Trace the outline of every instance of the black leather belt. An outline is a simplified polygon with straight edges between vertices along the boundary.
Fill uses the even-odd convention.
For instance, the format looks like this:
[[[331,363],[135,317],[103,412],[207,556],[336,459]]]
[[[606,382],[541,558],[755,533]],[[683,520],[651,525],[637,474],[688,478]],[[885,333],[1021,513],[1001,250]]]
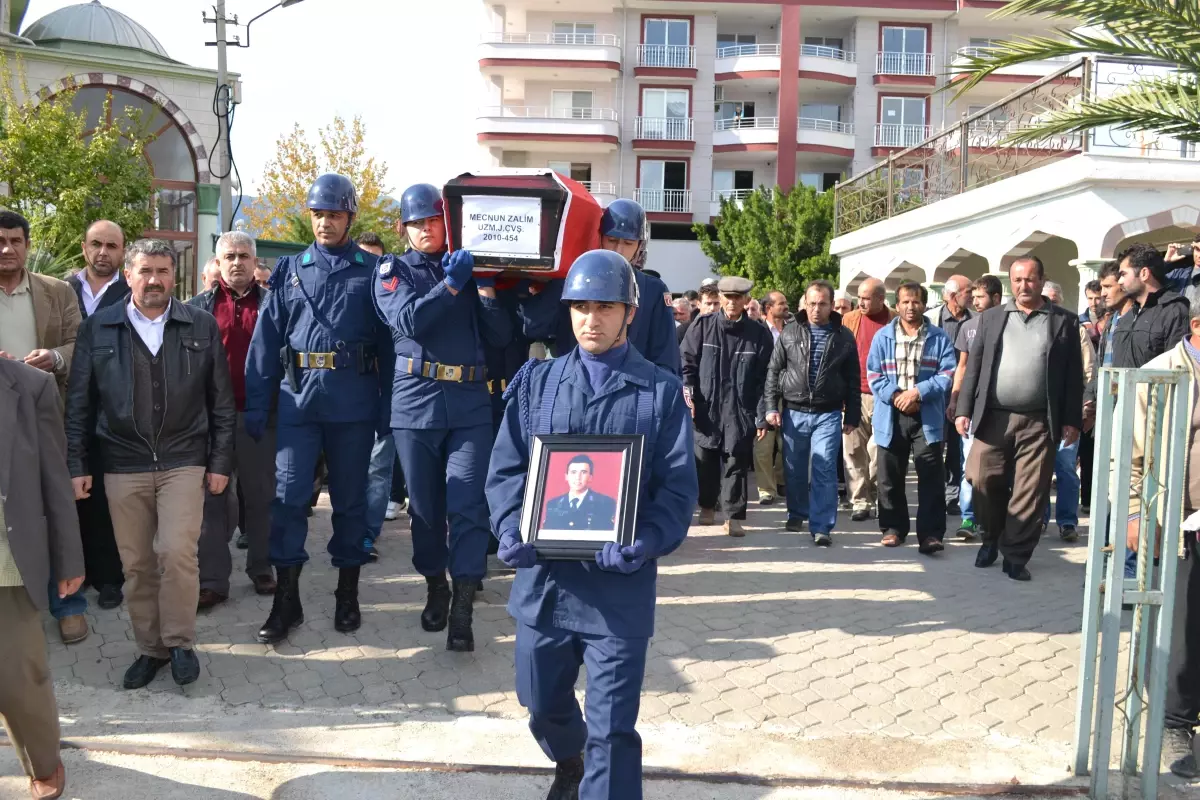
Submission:
[[[487,368],[482,366],[446,365],[405,357],[398,357],[397,369],[405,372],[444,381],[457,382],[487,382]]]

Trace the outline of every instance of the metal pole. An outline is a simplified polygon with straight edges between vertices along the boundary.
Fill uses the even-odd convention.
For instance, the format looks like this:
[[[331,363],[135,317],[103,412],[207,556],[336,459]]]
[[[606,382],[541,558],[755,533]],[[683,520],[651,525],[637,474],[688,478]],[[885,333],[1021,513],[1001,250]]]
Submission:
[[[218,95],[224,106],[225,119],[218,119],[218,125],[225,125],[232,106],[231,92],[226,93],[220,88],[228,86],[226,21],[225,12],[225,0],[215,0],[216,47],[218,60],[217,73]],[[232,231],[232,213],[233,209],[231,155],[230,143],[227,129],[220,132],[221,144],[218,159],[220,173],[224,176],[220,181],[220,210],[219,221],[220,233]]]
[[[894,153],[889,152],[886,173],[886,210],[887,218],[891,218],[893,214],[893,169]]]

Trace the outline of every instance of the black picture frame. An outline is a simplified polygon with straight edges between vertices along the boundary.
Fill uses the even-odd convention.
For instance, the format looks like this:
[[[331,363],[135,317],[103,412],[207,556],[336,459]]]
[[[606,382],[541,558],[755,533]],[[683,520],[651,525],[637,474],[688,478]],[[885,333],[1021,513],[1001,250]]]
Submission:
[[[607,542],[615,542],[623,546],[633,545],[642,473],[643,435],[578,435],[552,434],[533,436],[520,528],[522,540],[535,546],[540,558],[550,560],[592,560]],[[572,530],[548,527],[550,502],[557,498],[546,496],[551,461],[561,461],[563,455],[556,459],[555,454],[573,454],[621,454],[620,476],[617,482],[616,508],[611,528],[583,528]],[[602,497],[608,496],[596,491]]]

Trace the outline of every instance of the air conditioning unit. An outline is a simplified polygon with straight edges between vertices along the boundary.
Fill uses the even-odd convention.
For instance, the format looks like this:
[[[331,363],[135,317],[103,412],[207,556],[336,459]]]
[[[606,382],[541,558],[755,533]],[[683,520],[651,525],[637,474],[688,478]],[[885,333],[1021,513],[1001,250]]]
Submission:
[[[723,93],[724,87],[720,85],[714,85],[714,102],[718,103],[723,102]]]

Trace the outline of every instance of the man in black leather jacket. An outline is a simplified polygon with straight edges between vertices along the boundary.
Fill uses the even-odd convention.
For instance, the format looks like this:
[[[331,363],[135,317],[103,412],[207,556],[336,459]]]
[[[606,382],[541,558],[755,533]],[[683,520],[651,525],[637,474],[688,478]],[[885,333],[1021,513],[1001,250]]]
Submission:
[[[766,420],[771,425],[782,426],[788,518],[786,526],[789,531],[801,531],[803,519],[809,519],[814,542],[821,547],[831,545],[831,531],[837,517],[837,464],[840,436],[858,427],[861,413],[859,361],[854,337],[841,323],[841,316],[832,310],[833,286],[825,280],[812,281],[804,294],[804,309],[784,328],[774,350],[768,369],[765,394]],[[808,480],[810,459],[812,468],[811,506]]]
[[[226,490],[231,472],[236,414],[228,366],[217,323],[210,314],[172,299],[176,254],[169,242],[143,239],[129,246],[124,270],[132,291],[128,302],[116,303],[91,315],[80,330],[67,394],[66,421],[69,466],[77,499],[87,498],[93,486],[90,419],[94,419],[104,482],[126,580],[125,594],[140,655],[124,676],[125,688],[144,688],[168,662],[179,685],[194,682],[200,673],[194,649],[198,589],[197,550],[206,488],[216,495]]]

